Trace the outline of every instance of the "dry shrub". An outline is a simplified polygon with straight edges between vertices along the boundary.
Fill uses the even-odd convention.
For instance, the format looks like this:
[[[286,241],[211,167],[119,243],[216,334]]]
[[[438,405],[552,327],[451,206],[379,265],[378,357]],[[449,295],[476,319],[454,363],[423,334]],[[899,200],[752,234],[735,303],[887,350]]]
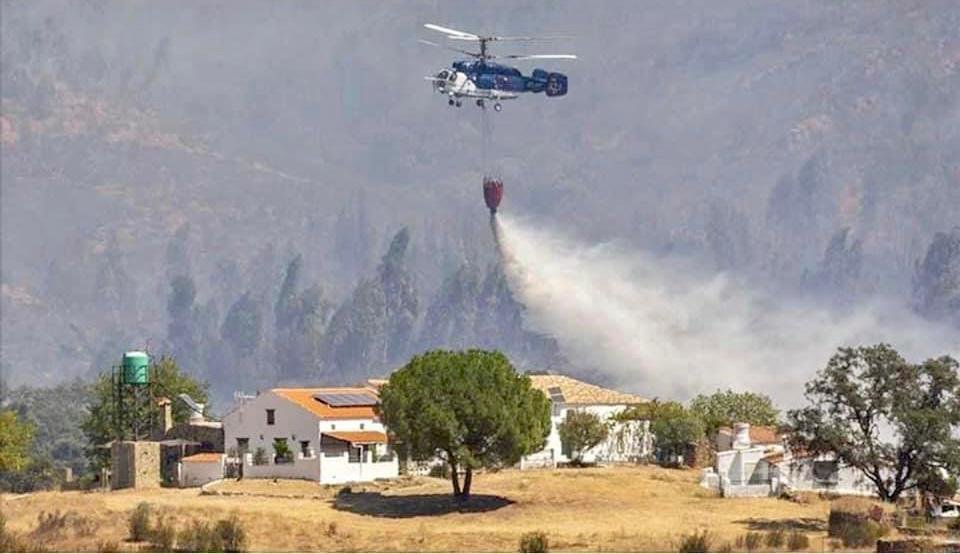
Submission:
[[[331,521],[324,527],[324,534],[328,537],[334,537],[338,535],[339,528],[337,522]]]
[[[190,552],[244,552],[247,547],[247,534],[236,515],[229,518],[219,520],[212,526],[205,522],[193,521],[191,525],[177,534],[177,546],[179,550]]]
[[[734,545],[728,541],[718,547],[716,551],[722,553],[730,553],[734,551]]]
[[[787,549],[791,551],[796,551],[807,550],[810,546],[810,541],[807,535],[799,531],[793,531],[787,539]]]
[[[214,533],[218,536],[222,546],[223,552],[244,552],[247,547],[247,535],[245,530],[236,515],[226,519],[222,519],[217,522],[214,527]]]
[[[738,537],[735,542],[736,551],[744,551],[753,552],[759,549],[763,541],[763,534],[758,532],[752,531]]]
[[[705,529],[704,531],[691,533],[682,537],[678,546],[678,552],[693,552],[702,553],[709,552],[712,540],[707,531]]]
[[[780,548],[784,545],[786,538],[786,534],[783,528],[777,528],[768,532],[767,533],[765,539],[766,546],[770,548]]]
[[[847,497],[834,501],[831,506],[828,522],[828,536],[839,538],[844,547],[860,548],[875,545],[878,538],[888,533],[890,528],[884,522],[894,515],[892,508],[880,504],[870,499],[857,497]]]
[[[151,529],[150,526],[150,519],[152,511],[151,504],[144,502],[140,502],[131,513],[128,519],[128,523],[130,540],[136,542],[146,541],[149,537]]]
[[[151,548],[160,552],[171,552],[174,546],[176,537],[176,531],[172,524],[165,519],[159,519],[154,527],[149,531],[148,536]]]
[[[545,553],[549,551],[549,541],[546,533],[539,531],[534,531],[532,532],[525,533],[520,537],[519,546],[519,551],[523,553]]]
[[[96,550],[101,553],[115,553],[120,552],[119,544],[115,541],[101,541],[97,543]]]
[[[60,536],[67,527],[69,517],[69,513],[62,513],[58,510],[48,513],[41,511],[38,517],[37,525],[32,533],[33,537],[43,537],[50,538]]]

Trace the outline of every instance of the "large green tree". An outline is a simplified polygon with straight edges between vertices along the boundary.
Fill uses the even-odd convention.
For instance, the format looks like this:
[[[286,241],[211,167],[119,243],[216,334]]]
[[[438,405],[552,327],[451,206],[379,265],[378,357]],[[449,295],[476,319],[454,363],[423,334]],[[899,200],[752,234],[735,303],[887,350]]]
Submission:
[[[720,427],[731,426],[737,422],[743,422],[755,425],[772,426],[778,424],[779,413],[768,396],[747,391],[741,392],[730,390],[722,391],[718,390],[710,395],[699,395],[690,401],[690,411],[700,418],[708,435],[713,435]]]
[[[874,346],[840,349],[805,388],[809,406],[788,412],[790,448],[810,454],[832,454],[842,463],[860,470],[873,484],[881,500],[896,501],[904,492],[915,489],[943,493],[946,483],[943,476],[960,474],[960,380],[957,361],[946,356],[916,364],[907,363],[891,346],[881,344]]]
[[[32,426],[19,420],[16,413],[12,410],[2,410],[0,414],[0,472],[13,471],[18,471],[24,468],[29,462],[29,454],[33,437],[34,431]]]
[[[110,372],[102,372],[94,384],[88,412],[81,426],[87,442],[86,454],[95,470],[109,465],[109,452],[102,446],[119,437],[129,440],[135,438],[142,439],[150,436],[162,416],[161,408],[151,399],[133,395],[133,388],[128,388],[123,400],[123,427],[119,430],[116,425],[119,406],[114,397],[114,391]],[[189,408],[175,399],[178,394],[185,393],[198,402],[208,404],[208,385],[185,373],[172,357],[160,357],[151,368],[151,378],[156,396],[163,396],[173,400],[172,413],[174,423],[187,421],[190,414]]]
[[[568,410],[564,420],[558,426],[558,432],[564,448],[569,450],[574,463],[581,464],[583,460],[583,456],[586,451],[602,443],[607,437],[609,433],[609,425],[594,413],[580,410]]]
[[[539,391],[532,388],[528,377],[518,374],[505,356],[498,352],[475,350],[457,352],[436,350],[415,357],[402,368],[392,374],[389,381],[381,390],[379,412],[400,452],[417,460],[428,460],[439,456],[450,466],[454,496],[469,499],[473,472],[476,468],[509,466],[517,463],[523,456],[542,449],[551,427],[549,400]],[[459,476],[461,469],[464,473],[462,485]]]
[[[616,415],[616,419],[624,421],[650,421],[650,431],[653,437],[658,459],[674,463],[677,457],[682,455],[688,444],[695,443],[701,440],[704,436],[704,424],[697,414],[675,401],[662,401],[655,399],[646,403],[631,407]]]

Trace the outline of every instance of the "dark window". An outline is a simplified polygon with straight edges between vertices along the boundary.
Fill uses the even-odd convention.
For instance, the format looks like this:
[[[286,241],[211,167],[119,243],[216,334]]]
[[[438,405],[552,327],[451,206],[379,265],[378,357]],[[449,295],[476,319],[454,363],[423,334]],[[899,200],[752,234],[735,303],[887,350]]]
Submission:
[[[365,426],[365,424],[364,423],[360,423],[359,426],[360,430],[364,430]]]
[[[273,409],[266,409],[266,413],[267,425],[274,425],[275,423],[275,410]]]
[[[249,451],[249,438],[237,438],[237,450],[239,455],[243,455]]]
[[[349,463],[360,463],[360,449],[356,447],[351,446],[348,450],[349,455],[348,460]]]
[[[813,464],[813,476],[818,485],[826,485],[837,484],[839,480],[839,472],[838,463],[835,461],[815,461]]]
[[[300,441],[301,451],[303,457],[309,457],[309,451],[310,441]]]

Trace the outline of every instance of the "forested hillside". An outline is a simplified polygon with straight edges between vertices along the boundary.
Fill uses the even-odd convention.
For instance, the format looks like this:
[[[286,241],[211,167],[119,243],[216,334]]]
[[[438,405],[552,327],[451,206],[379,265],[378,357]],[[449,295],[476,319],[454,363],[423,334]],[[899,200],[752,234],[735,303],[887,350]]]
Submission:
[[[127,3],[93,0],[72,3],[3,0],[0,24],[0,178],[2,182],[2,374],[10,384],[50,384],[101,370],[132,346],[174,354],[183,366],[212,382],[217,398],[278,383],[350,382],[386,373],[425,347],[503,348],[520,367],[596,371],[567,364],[563,344],[529,326],[497,263],[480,193],[479,118],[476,108],[450,109],[421,78],[451,61],[446,53],[416,44],[424,21],[503,33],[572,34],[575,40],[548,48],[576,52],[582,58],[566,67],[572,92],[562,99],[524,98],[506,105],[494,123],[495,140],[488,162],[507,184],[503,210],[592,242],[609,241],[687,262],[706,273],[733,272],[784,297],[800,297],[845,311],[877,298],[909,305],[926,318],[960,325],[960,8],[955,2],[700,2],[579,4],[365,3]]]

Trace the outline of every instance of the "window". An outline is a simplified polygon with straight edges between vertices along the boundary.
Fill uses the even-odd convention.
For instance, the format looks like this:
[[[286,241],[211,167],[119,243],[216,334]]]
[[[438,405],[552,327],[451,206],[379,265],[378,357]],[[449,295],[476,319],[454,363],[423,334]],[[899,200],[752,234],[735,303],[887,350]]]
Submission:
[[[336,425],[335,424],[331,424],[330,426],[330,430],[333,431],[337,430],[336,429]]]
[[[266,409],[266,417],[267,425],[274,425],[275,423],[275,410],[273,409]]]
[[[310,441],[305,441],[301,440],[300,443],[301,448],[301,452],[304,458],[310,457]]]
[[[359,463],[361,454],[361,447],[351,447],[347,450],[349,455],[348,460],[349,463]]]
[[[839,472],[838,463],[835,461],[815,461],[813,464],[813,475],[815,483],[822,486],[834,485],[838,483],[839,479]]]
[[[249,438],[237,438],[237,450],[239,455],[241,456],[249,451]]]
[[[365,426],[364,422],[359,424],[359,429],[362,430],[364,430]]]
[[[279,437],[273,439],[274,459],[274,463],[278,464],[291,463],[293,460],[293,452],[289,449],[286,437]]]

